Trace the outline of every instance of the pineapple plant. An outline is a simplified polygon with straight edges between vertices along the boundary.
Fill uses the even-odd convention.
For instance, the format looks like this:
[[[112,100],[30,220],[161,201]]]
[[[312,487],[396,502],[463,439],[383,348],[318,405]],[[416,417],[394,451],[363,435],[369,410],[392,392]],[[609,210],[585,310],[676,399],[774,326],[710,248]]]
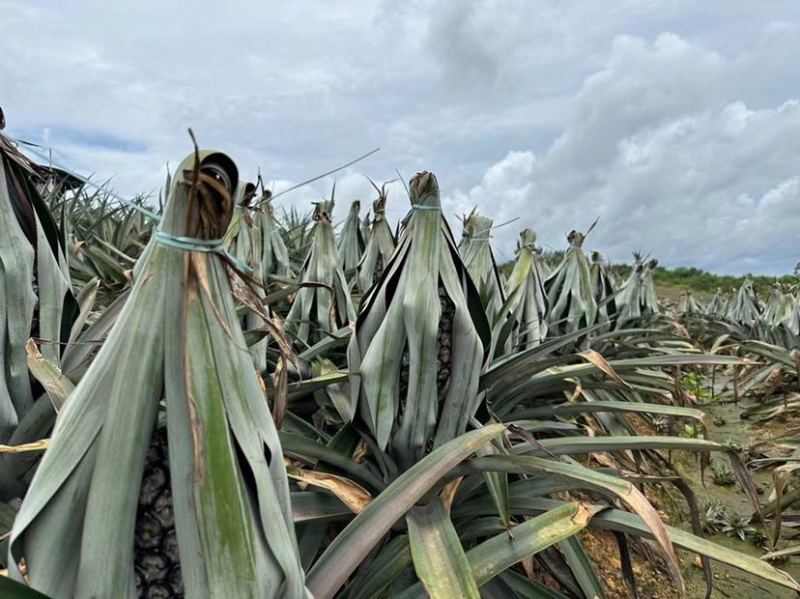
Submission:
[[[658,266],[658,260],[654,258],[647,261],[643,276],[644,282],[644,298],[649,311],[652,313],[658,313],[658,303],[654,279],[655,273]]]
[[[797,338],[790,325],[793,318],[793,306],[796,302],[792,295],[784,292],[780,284],[776,281],[772,286],[769,298],[765,305],[761,320],[761,329],[759,333],[761,339],[774,344],[789,347],[797,344],[792,341]]]
[[[742,284],[732,297],[730,302],[726,309],[726,317],[730,320],[737,322],[748,327],[754,327],[760,320],[763,311],[763,307],[761,302],[754,290],[752,280],[748,277]]]
[[[289,281],[294,279],[295,275],[290,258],[288,249],[284,241],[281,227],[274,215],[274,211],[271,200],[272,195],[269,190],[264,190],[256,209],[259,223],[261,244],[260,251],[261,279],[265,285],[277,280]]]
[[[711,466],[711,476],[714,484],[720,486],[730,486],[734,485],[736,481],[730,467],[723,463],[714,461]]]
[[[505,300],[503,287],[490,241],[490,232],[494,223],[492,219],[478,213],[473,209],[471,213],[465,216],[462,221],[463,227],[462,238],[458,248],[465,266],[477,289],[490,323],[498,319]]]
[[[777,281],[772,284],[769,297],[764,307],[763,316],[763,320],[767,326],[776,327],[780,325],[783,321],[787,319],[791,308],[791,297],[784,293],[780,285]]]
[[[51,177],[50,171],[37,166],[21,153],[10,138],[0,134],[0,358],[4,367],[0,373],[0,444],[19,445],[34,443],[49,433],[56,415],[73,384],[62,372],[76,379],[92,356],[94,344],[103,340],[106,323],[113,320],[113,310],[108,310],[104,318],[92,313],[100,282],[92,278],[81,285],[71,279],[70,241],[64,227],[66,219],[62,217],[60,229],[40,192],[48,187],[41,177]],[[15,500],[23,494],[28,483],[30,471],[38,461],[36,454],[0,452],[0,501]],[[83,329],[83,325],[92,318],[91,331]]]
[[[132,293],[105,344],[60,412],[49,447],[37,469],[10,534],[8,574],[54,597],[91,596],[114,597],[161,596],[168,592],[193,597],[249,596],[302,597],[306,592],[291,517],[290,497],[277,433],[239,326],[229,283],[231,259],[224,255],[222,238],[228,227],[239,183],[237,167],[225,154],[199,150],[184,160],[173,182],[161,224],[134,272]],[[166,415],[166,431],[155,424]]]
[[[479,358],[489,339],[480,333],[487,323],[476,290],[456,258],[454,239],[440,213],[436,178],[421,172],[410,184],[412,207],[384,276],[366,295],[347,351],[353,404],[340,414],[354,425],[337,433],[336,447],[347,438],[362,440],[369,449],[356,465],[340,454],[327,456],[319,442],[322,430],[286,446],[290,455],[312,461],[359,481],[378,495],[364,511],[357,512],[309,569],[309,587],[316,597],[333,597],[350,577],[362,596],[427,593],[431,597],[478,596],[480,587],[508,593],[503,574],[480,568],[485,555],[499,551],[513,534],[518,559],[532,549],[527,540],[542,539],[549,521],[559,522],[553,541],[573,559],[559,567],[579,567],[586,584],[577,591],[597,595],[604,591],[586,564],[582,547],[561,519],[568,516],[578,529],[596,520],[592,507],[530,497],[530,492],[553,493],[564,476],[580,488],[603,489],[617,496],[641,517],[641,530],[652,531],[664,551],[679,587],[682,583],[662,522],[631,483],[589,470],[567,458],[559,458],[551,449],[569,443],[569,437],[559,438],[558,429],[533,421],[516,420],[547,436],[539,442],[526,429],[510,427],[504,435],[485,402],[491,398],[491,409],[504,409],[519,388],[534,408],[513,413],[516,418],[553,418],[555,408],[546,401],[559,369],[548,369],[553,346],[543,344],[486,366]],[[430,491],[447,467],[474,452],[464,473],[465,494],[447,493],[448,484]],[[452,394],[456,371],[477,378],[478,384]],[[641,408],[702,419],[698,410],[649,406]],[[493,525],[470,537],[475,516],[489,517]],[[538,514],[526,528],[515,524],[510,515]],[[612,442],[600,437],[581,441],[597,450]],[[466,413],[470,418],[449,428],[450,413]],[[705,440],[694,446],[728,452],[726,447]],[[455,350],[444,360],[440,353],[447,337]],[[689,445],[684,439],[666,439],[663,447]],[[407,532],[400,533],[396,522],[404,513]],[[702,359],[726,364],[731,358],[706,356]],[[525,440],[520,444],[510,443],[509,431]],[[647,362],[632,361],[625,367],[641,369]],[[432,558],[448,563],[445,570],[435,568]],[[658,362],[672,364],[673,356],[660,356]],[[443,305],[446,297],[452,305],[452,318]],[[473,362],[464,361],[465,349],[472,351]],[[543,378],[541,395],[537,394],[537,378]],[[592,404],[569,406],[588,411]],[[371,562],[363,559],[372,551],[377,552]],[[599,362],[586,367],[601,372]],[[567,354],[564,365],[575,358]],[[567,589],[570,581],[559,578]]]
[[[38,401],[28,372],[25,345],[30,336],[43,340],[41,351],[44,358],[56,363],[60,362],[62,341],[66,341],[72,323],[77,316],[78,308],[71,286],[65,238],[59,231],[36,186],[38,176],[33,164],[16,148],[9,138],[0,133],[0,268],[0,363],[4,364],[0,377],[0,444],[8,441],[20,422]]]
[[[281,219],[282,224],[281,231],[284,242],[289,254],[290,263],[294,272],[299,272],[308,254],[312,244],[314,227],[313,211],[306,213],[301,212],[293,205],[288,211],[284,210]]]
[[[634,263],[629,276],[622,286],[617,295],[616,304],[618,308],[618,315],[617,328],[627,326],[632,322],[650,318],[658,312],[657,300],[652,275],[657,263],[654,259],[646,262],[640,253],[634,252]]]
[[[598,323],[611,323],[615,321],[617,313],[615,294],[616,285],[612,274],[608,271],[603,263],[602,255],[597,251],[593,251],[591,255],[590,278],[594,297],[598,307]]]
[[[309,345],[321,340],[331,333],[347,325],[355,319],[355,312],[353,307],[348,283],[338,258],[331,218],[334,205],[332,201],[322,201],[316,204],[312,219],[314,223],[311,246],[307,257],[301,268],[299,278],[302,286],[296,293],[286,318],[285,327],[286,333],[299,345]]]
[[[255,196],[255,185],[248,183],[239,187],[239,197],[233,199],[234,203],[234,212],[224,236],[225,245],[232,256],[247,267],[250,272],[256,271],[256,276],[260,276],[259,262],[260,258],[259,250],[261,243],[259,223],[251,210],[251,203]]]
[[[713,500],[706,499],[700,510],[700,521],[703,532],[713,535],[721,531],[723,527],[728,520],[729,516],[729,511],[726,505],[718,500]]]
[[[410,183],[412,210],[399,231],[397,246],[385,216],[386,185],[380,191],[356,282],[365,293],[358,318],[341,293],[348,291],[330,221],[332,202],[318,204],[311,218],[289,212],[285,228],[273,218],[269,191],[256,204],[233,163],[221,153],[204,152],[188,157],[171,180],[161,225],[101,206],[64,205],[80,242],[96,213],[108,226],[96,251],[70,273],[80,290],[77,331],[62,348],[56,385],[42,373],[42,361],[30,360],[32,376],[44,390],[33,404],[60,410],[55,430],[29,422],[31,409],[0,451],[0,472],[9,456],[36,456],[18,478],[30,486],[23,503],[0,503],[0,542],[10,574],[20,584],[55,596],[172,597],[262,596],[298,597],[463,596],[603,596],[607,590],[578,534],[587,527],[656,541],[679,591],[683,587],[672,544],[724,562],[793,590],[800,584],[768,563],[666,525],[639,489],[665,466],[663,451],[691,450],[723,453],[736,460],[734,448],[701,438],[703,412],[671,403],[680,365],[739,366],[738,357],[703,353],[659,329],[602,329],[601,260],[587,264],[579,233],[545,286],[542,257],[531,230],[522,233],[501,316],[490,323],[479,286],[442,215],[438,184],[432,173],[420,173]],[[258,315],[278,347],[287,346],[271,313],[255,307],[274,300],[294,312],[287,325],[301,348],[291,382],[279,381],[294,364],[267,354],[262,382],[246,345],[256,339],[247,315]],[[664,434],[641,438],[632,423],[637,416]],[[99,312],[90,311],[92,293],[104,287],[110,281]],[[272,287],[255,301],[243,280]],[[694,422],[691,438],[668,435],[684,422]],[[780,353],[783,377],[794,371],[795,359]],[[548,569],[548,578],[530,577],[532,563]],[[470,258],[472,267],[487,257],[487,245]],[[14,583],[0,575],[0,596]],[[747,479],[743,466],[734,460],[737,479]],[[704,518],[722,531],[717,513]],[[757,345],[763,358],[776,350]],[[547,315],[549,298],[559,316]]]
[[[251,204],[256,192],[256,186],[250,182],[239,187],[239,197],[234,198],[234,212],[224,238],[226,246],[240,268],[245,269],[256,285],[250,285],[254,294],[254,299],[258,302],[264,298],[262,255],[262,248],[264,244],[258,213],[252,211]],[[267,340],[263,339],[248,347],[256,368],[260,373],[267,369],[266,359]],[[243,326],[245,330],[252,330],[264,326],[264,321],[260,314],[263,310],[248,310],[243,318]],[[245,283],[239,287],[248,287]]]
[[[464,431],[477,406],[476,401],[478,378],[490,341],[489,326],[476,289],[458,254],[453,235],[441,213],[438,183],[433,173],[423,172],[413,178],[409,186],[412,208],[391,258],[379,283],[371,288],[362,301],[361,311],[348,350],[352,394],[351,413],[341,415],[349,420],[357,413],[374,436],[379,449],[385,450],[391,441],[393,454],[407,468],[429,451]]]
[[[567,237],[569,247],[561,261],[549,275],[544,284],[549,306],[548,321],[548,331],[551,336],[565,335],[594,325],[598,317],[598,306],[593,292],[590,272],[588,262],[582,248],[585,237],[583,233],[573,230]]]
[[[758,532],[751,524],[751,518],[737,514],[731,514],[726,517],[722,527],[722,531],[726,536],[739,538],[741,541],[745,541]]]
[[[519,351],[534,347],[543,341],[547,335],[547,326],[546,317],[548,310],[548,301],[543,284],[543,279],[540,269],[540,250],[535,246],[536,234],[532,229],[526,229],[521,232],[517,245],[517,253],[514,266],[506,282],[505,289],[506,300],[495,321],[493,332],[496,338],[495,344],[504,351]]]
[[[784,347],[800,347],[800,291],[795,290],[794,297],[787,317],[783,322],[783,326],[786,337]]]
[[[363,219],[362,218],[360,224],[361,236],[365,241],[369,239],[371,231],[371,226],[372,222],[369,210],[368,210]]]
[[[706,310],[706,314],[712,316],[718,316],[724,313],[724,302],[723,298],[722,289],[718,287],[715,292],[708,304]]]
[[[389,261],[394,251],[396,241],[386,217],[386,204],[388,197],[388,183],[384,183],[380,188],[370,181],[378,193],[378,198],[373,201],[373,208],[374,218],[368,235],[364,236],[367,240],[366,246],[359,269],[358,280],[358,287],[362,294],[366,294],[372,285],[382,277],[385,266]]]
[[[337,247],[339,262],[346,277],[349,280],[356,275],[365,249],[365,238],[363,237],[359,215],[361,203],[358,199],[352,202],[347,218],[345,221],[337,243]]]
[[[679,314],[691,315],[698,314],[702,314],[706,313],[706,309],[697,301],[689,290],[684,290],[682,294],[681,299],[678,305],[678,310]]]

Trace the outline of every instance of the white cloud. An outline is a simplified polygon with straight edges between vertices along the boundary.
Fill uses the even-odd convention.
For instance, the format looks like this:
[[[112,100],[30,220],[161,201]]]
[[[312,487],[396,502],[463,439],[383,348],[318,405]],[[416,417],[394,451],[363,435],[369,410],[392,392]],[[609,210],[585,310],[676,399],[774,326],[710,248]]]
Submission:
[[[116,2],[113,12],[96,0],[75,2],[0,0],[5,29],[0,42],[0,101],[6,113],[9,133],[51,145],[62,163],[102,180],[111,178],[118,191],[128,195],[160,188],[167,160],[174,164],[191,149],[185,128],[192,126],[202,146],[221,148],[235,157],[244,176],[253,177],[259,165],[266,180],[300,181],[380,145],[383,151],[337,176],[338,217],[356,196],[368,201],[374,196],[361,171],[380,181],[426,169],[436,171],[452,218],[476,204],[501,221],[520,215],[521,221],[495,231],[501,256],[510,257],[519,227],[534,226],[545,243],[561,248],[565,232],[603,217],[588,243],[622,260],[634,249],[652,250],[668,264],[694,264],[718,270],[778,272],[795,265],[789,223],[797,193],[797,74],[792,58],[800,53],[800,5],[790,0],[775,0],[767,11],[759,3],[627,0],[614,3],[565,3],[548,0],[419,0],[401,3],[379,0],[355,3],[291,2],[168,3],[146,0]],[[328,178],[280,199],[280,205],[303,204],[327,195],[333,179]],[[408,204],[398,183],[389,200],[390,215],[402,216]]]
[[[453,206],[476,204],[500,221],[515,213],[523,217],[519,224],[536,228],[543,243],[563,247],[563,234],[573,228],[586,228],[596,215],[602,220],[586,244],[617,260],[626,260],[634,248],[650,252],[670,265],[692,265],[719,271],[788,273],[800,257],[797,230],[800,214],[797,156],[800,152],[800,102],[792,99],[773,107],[751,109],[742,101],[728,101],[736,95],[738,78],[756,74],[772,56],[731,59],[672,34],[661,34],[653,42],[625,36],[615,39],[605,67],[585,80],[562,134],[538,157],[529,151],[512,152],[487,169],[480,183],[465,193],[457,192],[450,197]],[[513,250],[513,238],[499,232],[496,237],[502,254]]]

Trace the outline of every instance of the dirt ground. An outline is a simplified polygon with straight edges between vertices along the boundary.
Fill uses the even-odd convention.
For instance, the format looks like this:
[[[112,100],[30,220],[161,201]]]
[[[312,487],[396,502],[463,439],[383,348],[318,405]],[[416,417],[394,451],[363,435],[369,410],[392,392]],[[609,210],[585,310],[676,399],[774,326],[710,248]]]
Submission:
[[[762,424],[740,419],[741,407],[730,404],[716,404],[706,408],[712,423],[707,430],[708,438],[718,442],[731,442],[744,447],[776,437],[793,428],[800,427],[800,418],[784,419],[778,418]],[[798,596],[795,592],[712,560],[713,598],[762,599],[786,599]],[[609,599],[626,598],[631,596],[622,576],[620,560],[616,541],[611,533],[594,529],[583,532],[579,538],[603,580]],[[632,559],[639,597],[658,599],[669,599],[680,596],[674,583],[670,579],[655,547],[647,541],[632,542]],[[719,501],[733,512],[747,516],[753,511],[749,500],[736,485],[726,486],[714,485],[707,470],[704,484],[700,481],[699,466],[696,456],[683,452],[673,454],[673,461],[692,488],[701,506],[706,498]],[[646,494],[668,524],[691,531],[689,511],[679,493],[662,488],[647,488]],[[678,554],[689,598],[701,598],[706,596],[706,584],[699,557],[679,549]],[[760,558],[766,551],[750,542],[718,533],[709,538],[717,543]],[[772,487],[770,473],[765,470],[752,472],[754,482],[761,496],[762,503]],[[791,558],[775,565],[800,580],[800,558]],[[778,547],[793,543],[784,541]]]

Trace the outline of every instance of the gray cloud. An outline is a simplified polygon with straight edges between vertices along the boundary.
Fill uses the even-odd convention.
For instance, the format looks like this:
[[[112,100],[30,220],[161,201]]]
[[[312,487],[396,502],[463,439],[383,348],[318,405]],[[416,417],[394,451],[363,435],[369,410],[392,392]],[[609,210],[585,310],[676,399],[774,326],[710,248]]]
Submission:
[[[289,185],[380,145],[382,152],[338,176],[339,211],[357,196],[368,200],[373,194],[361,171],[381,180],[427,168],[438,173],[450,217],[476,205],[499,220],[521,215],[522,220],[495,233],[500,255],[510,257],[518,227],[534,226],[545,243],[561,248],[564,233],[602,217],[588,243],[616,259],[627,259],[632,248],[652,251],[669,264],[691,264],[729,272],[781,272],[798,261],[797,218],[798,75],[791,59],[800,49],[800,6],[788,0],[753,3],[625,0],[614,4],[511,0],[330,3],[319,1],[296,3],[166,3],[147,0],[116,2],[113,10],[94,0],[71,3],[0,0],[5,32],[0,41],[0,97],[12,134],[51,146],[61,162],[101,180],[109,178],[124,195],[159,188],[167,160],[178,161],[189,149],[186,127],[192,126],[202,144],[231,152],[247,176],[260,167],[266,179]],[[281,199],[285,205],[303,205],[328,193],[330,178]],[[406,212],[402,186],[394,185],[389,206],[397,217]]]
[[[451,200],[461,208],[475,203],[503,219],[519,213],[524,224],[540,230],[542,242],[561,247],[561,234],[575,227],[584,228],[598,215],[602,221],[588,242],[617,260],[626,258],[632,249],[651,251],[668,264],[689,264],[720,271],[777,273],[790,271],[800,256],[798,240],[797,154],[800,150],[800,105],[795,99],[757,110],[734,98],[742,91],[737,82],[760,77],[771,56],[755,53],[731,59],[672,34],[661,34],[652,42],[630,36],[615,38],[605,67],[585,80],[563,132],[543,153],[512,152],[488,169],[481,182],[466,192],[457,192]],[[510,253],[513,241],[505,236],[497,240],[502,249]]]

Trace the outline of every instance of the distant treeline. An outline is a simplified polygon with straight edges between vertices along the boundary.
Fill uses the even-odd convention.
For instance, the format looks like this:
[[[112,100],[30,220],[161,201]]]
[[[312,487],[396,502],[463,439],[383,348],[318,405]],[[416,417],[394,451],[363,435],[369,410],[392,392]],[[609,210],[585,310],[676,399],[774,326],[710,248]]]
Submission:
[[[751,278],[754,288],[760,297],[765,298],[769,293],[771,286],[776,280],[788,286],[800,285],[800,262],[793,273],[778,277],[757,275],[746,275],[738,276],[714,274],[695,267],[679,267],[671,269],[658,266],[655,272],[654,280],[657,286],[685,289],[706,294],[714,294],[719,287],[724,292],[739,288],[747,276]],[[618,283],[624,282],[631,272],[631,264],[612,264],[609,268],[614,275]],[[562,251],[545,251],[545,260],[552,265],[556,265],[564,255]],[[508,262],[501,266],[502,271],[508,273],[513,266],[513,262]]]
[[[738,276],[714,274],[694,267],[679,267],[670,269],[659,266],[655,271],[654,280],[657,286],[682,288],[697,292],[712,294],[719,288],[726,292],[739,288],[747,276]],[[758,295],[764,298],[769,294],[771,286],[776,280],[786,285],[800,285],[800,276],[794,275],[785,275],[780,277],[753,275],[749,275],[753,283],[754,288]],[[620,281],[627,277],[630,272],[630,265],[612,265],[612,270]]]

